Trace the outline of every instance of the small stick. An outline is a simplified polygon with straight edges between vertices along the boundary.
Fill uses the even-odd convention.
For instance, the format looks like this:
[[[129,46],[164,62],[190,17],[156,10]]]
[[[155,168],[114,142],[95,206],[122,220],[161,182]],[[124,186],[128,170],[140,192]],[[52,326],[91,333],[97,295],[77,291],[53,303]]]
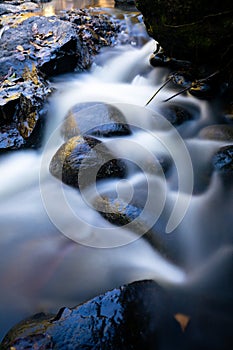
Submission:
[[[192,85],[188,86],[190,87],[187,87],[184,89],[180,91],[174,95],[164,100],[163,102],[167,102],[177,96],[190,89]]]
[[[165,82],[154,94],[149,100],[146,104],[145,106],[147,106],[154,98],[167,84],[171,81],[173,77],[170,77],[169,79],[165,81]]]

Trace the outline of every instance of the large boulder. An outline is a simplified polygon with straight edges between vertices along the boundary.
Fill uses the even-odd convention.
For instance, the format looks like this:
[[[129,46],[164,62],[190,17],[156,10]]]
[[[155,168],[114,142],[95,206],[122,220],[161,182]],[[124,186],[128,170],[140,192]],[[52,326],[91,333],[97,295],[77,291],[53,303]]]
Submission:
[[[64,350],[69,349],[78,350],[85,349],[108,350],[139,350],[143,349],[152,350],[167,350],[176,349],[185,350],[189,349],[216,350],[230,350],[232,343],[232,338],[230,310],[228,309],[227,316],[222,313],[226,310],[226,303],[217,303],[215,299],[197,297],[189,296],[184,292],[178,292],[174,290],[167,291],[154,282],[155,281],[139,281],[107,292],[83,304],[73,308],[64,307],[55,315],[38,314],[16,325],[5,337],[1,345],[1,350],[42,349],[54,349]]]
[[[95,56],[101,47],[114,44],[120,26],[118,22],[103,14],[93,14],[87,10],[75,10],[64,12],[60,18],[56,16],[49,17],[37,16],[33,11],[39,8],[37,4],[20,1],[0,1],[0,14],[4,14],[0,19],[0,44],[1,48],[0,57],[0,150],[17,149],[23,147],[40,146],[40,138],[36,130],[42,125],[41,118],[45,111],[44,107],[47,97],[51,92],[46,81],[46,77],[77,70],[83,70],[89,68]]]
[[[179,60],[185,60],[192,61],[195,65],[210,64],[216,69],[227,69],[229,72],[231,68],[224,65],[229,65],[232,61],[233,41],[232,0],[221,0],[223,1],[213,0],[210,5],[209,0],[189,0],[184,2],[183,0],[156,0],[152,1],[148,0],[136,0],[136,6],[142,12],[146,26],[150,35],[159,42],[166,54]]]
[[[34,16],[25,20],[14,27],[10,27],[4,31],[0,40],[1,49],[0,60],[0,75],[5,76],[9,71],[11,69],[20,75],[26,66],[30,68],[35,65],[44,73],[51,76],[52,75],[63,73],[72,70],[76,67],[78,60],[78,56],[76,52],[77,38],[76,32],[71,23],[52,17],[49,18],[45,17]]]

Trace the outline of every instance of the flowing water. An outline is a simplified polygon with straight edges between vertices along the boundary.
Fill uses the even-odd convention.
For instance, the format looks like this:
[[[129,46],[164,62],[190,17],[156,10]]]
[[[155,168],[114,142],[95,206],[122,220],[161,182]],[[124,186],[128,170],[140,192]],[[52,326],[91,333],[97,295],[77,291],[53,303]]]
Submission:
[[[148,38],[141,27],[131,25],[129,29],[143,36],[144,45],[135,45],[135,40],[129,45],[120,45],[116,48],[105,49],[97,58],[89,73],[63,75],[53,81],[57,91],[51,99],[44,145],[41,151],[24,150],[2,156],[0,166],[0,278],[1,282],[0,297],[0,336],[4,335],[11,326],[26,316],[42,311],[56,311],[63,306],[73,306],[104,291],[135,280],[151,278],[168,287],[192,288],[197,293],[201,291],[219,298],[230,298],[231,289],[222,287],[222,274],[227,272],[231,266],[232,242],[231,238],[233,197],[231,188],[225,188],[218,174],[211,172],[211,158],[218,148],[227,144],[223,141],[200,140],[197,135],[200,129],[215,122],[218,117],[218,106],[187,96],[179,96],[165,105],[163,101],[174,93],[170,88],[163,89],[145,109],[146,102],[163,83],[167,73],[164,69],[154,69],[149,64],[149,57],[156,47],[156,43]],[[130,136],[102,139],[116,157],[128,159],[141,168],[138,173],[129,167],[128,176],[123,180],[104,180],[99,185],[81,193],[61,183],[50,174],[48,169],[51,158],[63,142],[60,132],[60,126],[69,108],[78,103],[87,101],[99,101],[113,104],[123,112],[133,132]],[[134,194],[140,203],[146,195],[145,209],[139,217],[141,230],[137,233],[132,224],[122,228],[111,224],[98,214],[93,205],[98,194],[114,189],[120,197],[129,200]],[[172,104],[183,106],[193,118],[175,129],[163,116],[163,108]],[[169,160],[171,164],[166,175],[157,161],[161,157]],[[157,166],[152,171],[148,165],[155,162]],[[150,234],[149,238],[144,235],[148,230]]]

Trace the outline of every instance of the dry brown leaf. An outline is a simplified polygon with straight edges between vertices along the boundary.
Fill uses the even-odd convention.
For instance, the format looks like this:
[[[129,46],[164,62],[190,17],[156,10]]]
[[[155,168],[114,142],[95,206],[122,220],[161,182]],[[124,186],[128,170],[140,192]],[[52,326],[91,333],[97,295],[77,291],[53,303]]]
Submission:
[[[178,323],[179,323],[182,330],[184,332],[190,320],[190,316],[180,313],[176,313],[174,316],[174,317]]]

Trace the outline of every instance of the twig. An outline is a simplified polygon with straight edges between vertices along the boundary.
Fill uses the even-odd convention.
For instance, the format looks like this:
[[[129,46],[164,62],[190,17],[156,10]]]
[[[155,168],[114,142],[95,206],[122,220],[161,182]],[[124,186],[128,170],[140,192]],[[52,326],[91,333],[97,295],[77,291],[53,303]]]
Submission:
[[[154,94],[149,100],[146,104],[145,106],[147,106],[154,98],[167,84],[171,81],[173,77],[170,77],[169,79],[165,81],[165,82]]]
[[[163,101],[163,102],[167,102],[174,98],[175,97],[190,89],[192,85],[189,86],[175,94],[168,98],[164,100]]]

